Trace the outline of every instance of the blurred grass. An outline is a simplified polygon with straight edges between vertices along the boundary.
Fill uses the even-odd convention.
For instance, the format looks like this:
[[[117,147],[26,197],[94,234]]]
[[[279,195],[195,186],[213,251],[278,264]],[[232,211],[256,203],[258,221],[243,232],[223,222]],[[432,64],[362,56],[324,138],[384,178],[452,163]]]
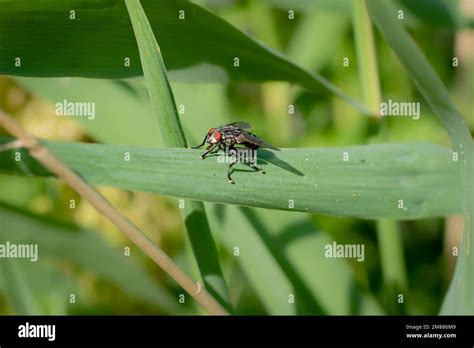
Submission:
[[[295,31],[287,48],[287,54],[294,62],[312,71],[319,71],[330,62],[336,54],[337,50],[342,44],[341,39],[346,32],[349,26],[349,16],[342,14],[339,12],[323,11],[319,8],[308,12],[297,24]],[[326,35],[326,33],[332,33],[332,35]]]
[[[278,214],[269,210],[244,208],[218,205],[213,205],[214,214],[211,223],[218,223],[219,237],[231,252],[237,245],[240,249],[240,256],[235,257],[242,266],[256,292],[260,294],[260,299],[271,314],[294,314],[307,315],[322,314],[339,315],[358,314],[363,315],[384,313],[373,296],[356,281],[346,260],[329,259],[324,257],[324,247],[333,242],[324,232],[315,230],[305,215],[300,213],[279,212]],[[290,294],[294,294],[295,304],[289,303],[288,298]],[[237,232],[235,225],[239,226]]]
[[[379,253],[381,266],[383,277],[383,281],[385,304],[390,309],[392,314],[407,314],[404,310],[404,305],[397,302],[396,299],[399,294],[406,294],[408,289],[408,283],[406,274],[403,244],[401,232],[398,221],[383,219],[377,221],[377,235],[380,248]]]
[[[95,110],[96,116],[93,121],[83,117],[77,117],[73,120],[87,131],[87,135],[92,139],[98,138],[107,143],[129,144],[139,146],[162,146],[161,135],[151,112],[151,105],[149,101],[149,97],[144,88],[136,88],[137,82],[132,83],[116,80],[86,79],[78,78],[44,78],[16,77],[19,84],[36,96],[48,99],[55,103],[61,103],[65,100],[71,102],[88,100],[95,103]],[[108,129],[113,124],[115,132],[104,132],[103,129]],[[140,124],[134,120],[138,117],[143,120]]]
[[[422,94],[436,113],[451,138],[453,148],[459,155],[459,161],[456,161],[459,173],[460,183],[462,187],[461,202],[464,219],[464,235],[461,250],[453,280],[447,295],[443,309],[443,313],[474,314],[474,258],[469,252],[474,246],[474,227],[471,222],[471,218],[474,214],[474,184],[472,175],[474,171],[474,149],[470,132],[466,125],[464,120],[451,100],[448,92],[417,46],[397,20],[395,9],[385,1],[366,0],[367,5],[372,19],[397,55]]]
[[[25,263],[25,261],[20,261],[7,259],[0,264],[1,273],[3,277],[3,284],[4,290],[10,300],[16,311],[18,313],[25,315],[40,315],[45,314],[40,308],[36,295],[33,289],[34,286],[29,278],[28,272],[25,272],[23,268],[20,264],[20,262]]]
[[[2,229],[1,240],[19,244],[37,244],[39,252],[39,263],[45,263],[49,260],[57,262],[67,262],[82,271],[90,272],[120,288],[124,293],[132,298],[149,303],[169,313],[175,313],[181,311],[175,299],[165,292],[162,286],[151,277],[134,256],[127,256],[109,245],[95,233],[75,226],[55,223],[46,219],[11,208],[0,203],[0,221],[8,222],[8,229]],[[11,260],[12,263],[23,262],[15,260]],[[62,301],[68,301],[65,297]]]
[[[405,19],[403,24],[409,27],[419,27],[423,25],[436,28],[439,27],[452,30],[456,29],[460,26],[470,26],[469,18],[465,17],[455,9],[459,4],[459,0],[391,0],[392,4],[396,7],[403,10]],[[296,2],[292,0],[265,0],[279,7],[285,9],[292,9],[303,12],[309,10],[316,9],[320,11],[325,11],[347,15],[351,14],[351,1],[343,0],[300,0]]]

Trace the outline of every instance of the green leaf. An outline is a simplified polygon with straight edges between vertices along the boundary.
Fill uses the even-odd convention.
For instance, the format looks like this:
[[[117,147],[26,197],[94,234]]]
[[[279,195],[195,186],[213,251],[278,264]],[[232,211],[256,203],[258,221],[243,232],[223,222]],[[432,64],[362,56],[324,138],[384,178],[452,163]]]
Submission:
[[[153,111],[158,123],[160,132],[164,145],[170,147],[187,147],[184,135],[176,108],[173,94],[166,75],[166,69],[161,52],[147,18],[138,0],[125,0],[127,6],[139,49],[143,71],[148,90]]]
[[[45,77],[74,76],[108,78],[122,78],[142,75],[137,46],[129,22],[126,8],[123,2],[111,0],[88,1],[64,0],[46,0],[36,3],[32,12],[30,2],[25,0],[1,0],[0,25],[0,37],[2,57],[0,61],[0,74]],[[258,82],[279,80],[298,84],[316,93],[331,92],[341,97],[362,112],[367,112],[366,108],[319,75],[313,74],[288,61],[283,55],[252,39],[215,15],[188,1],[147,0],[142,1],[153,30],[157,35],[167,68],[176,78],[197,81],[253,81]],[[185,19],[180,19],[180,11],[184,11]],[[235,66],[235,58],[239,58],[239,65]]]
[[[68,261],[83,271],[91,272],[117,286],[125,293],[132,298],[155,305],[170,313],[176,313],[179,309],[175,299],[168,293],[154,280],[146,273],[145,269],[130,256],[126,256],[110,246],[94,232],[79,228],[75,226],[59,224],[0,204],[0,221],[5,224],[8,220],[8,229],[3,229],[0,233],[1,239],[20,244],[38,244],[39,260]]]
[[[242,170],[234,173],[235,185],[230,185],[226,178],[227,164],[217,162],[216,157],[199,160],[199,150],[179,149],[156,149],[106,145],[53,142],[43,142],[47,147],[63,161],[83,176],[93,185],[111,186],[131,190],[152,192],[206,201],[293,211],[314,212],[332,215],[377,218],[409,219],[433,216],[443,216],[460,212],[459,201],[459,188],[452,179],[456,172],[450,149],[427,143],[383,144],[337,148],[284,149],[276,154],[266,150],[258,152],[259,164],[266,170],[266,175],[247,170],[247,166],[235,167]],[[41,175],[49,174],[23,151],[21,168],[14,158],[14,151],[0,153],[0,167],[2,171],[22,173],[25,167],[34,174]],[[124,152],[130,152],[130,162],[124,161]],[[342,160],[345,152],[351,157],[349,161]],[[3,138],[0,142],[7,142],[12,139]],[[403,208],[398,207],[403,199]]]
[[[453,161],[456,171],[452,177],[459,182],[462,189],[460,198],[461,208],[464,218],[464,230],[461,251],[457,264],[455,273],[442,309],[442,314],[474,314],[474,256],[471,252],[474,248],[474,227],[471,222],[474,215],[474,149],[470,132],[464,120],[451,100],[448,92],[416,44],[404,29],[397,17],[397,12],[386,0],[366,0],[370,16],[409,74],[418,89],[436,113],[450,137],[454,149],[459,155],[459,161]]]
[[[161,52],[145,13],[138,0],[125,0],[138,44],[140,57],[153,111],[157,119],[161,136],[165,146],[174,147],[187,147],[186,141],[179,118],[172,91],[167,78],[166,71]],[[231,310],[227,287],[220,266],[216,246],[209,227],[203,203],[195,201],[184,201],[185,207],[183,214],[188,234],[199,268],[205,287],[227,310]]]
[[[353,24],[360,80],[363,99],[374,115],[379,115],[380,103],[380,89],[375,47],[373,36],[372,24],[370,21],[365,2],[361,1],[353,1]]]

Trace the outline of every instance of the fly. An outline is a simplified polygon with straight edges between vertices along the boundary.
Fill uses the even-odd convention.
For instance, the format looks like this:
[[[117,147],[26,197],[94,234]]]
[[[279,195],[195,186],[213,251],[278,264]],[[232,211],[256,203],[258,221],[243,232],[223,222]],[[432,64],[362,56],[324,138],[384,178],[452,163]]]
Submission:
[[[242,151],[250,151],[254,154],[259,147],[268,148],[277,151],[281,150],[266,142],[251,132],[252,126],[245,122],[235,122],[216,128],[210,128],[205,136],[203,142],[198,146],[192,148],[196,149],[201,147],[207,143],[209,144],[206,148],[207,151],[200,155],[200,159],[205,159],[206,156],[220,149],[225,151],[227,153],[233,153],[238,154]],[[256,160],[255,156],[247,156],[251,158],[245,162],[249,166],[256,171],[261,171],[263,175],[266,173],[255,164]],[[234,183],[231,177],[233,170],[233,166],[239,161],[234,161],[229,164],[227,175],[229,183]]]

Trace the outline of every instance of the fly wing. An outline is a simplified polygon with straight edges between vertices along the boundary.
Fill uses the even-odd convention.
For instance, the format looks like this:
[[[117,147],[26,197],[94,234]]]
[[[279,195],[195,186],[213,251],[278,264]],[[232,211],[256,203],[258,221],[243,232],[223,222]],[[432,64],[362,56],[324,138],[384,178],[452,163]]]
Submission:
[[[229,127],[230,128],[232,127],[239,128],[244,131],[248,132],[252,130],[252,126],[249,123],[245,122],[235,122],[226,125],[220,128],[225,128]]]
[[[255,145],[259,147],[263,147],[271,149],[278,151],[280,151],[281,150],[277,148],[266,142],[260,138],[253,134],[249,133],[240,133],[236,138],[238,143],[242,143],[246,142]]]

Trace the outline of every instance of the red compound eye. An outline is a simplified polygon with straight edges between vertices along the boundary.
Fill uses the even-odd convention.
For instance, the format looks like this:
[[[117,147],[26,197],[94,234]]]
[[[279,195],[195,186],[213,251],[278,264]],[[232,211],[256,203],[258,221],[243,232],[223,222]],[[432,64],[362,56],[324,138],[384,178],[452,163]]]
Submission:
[[[216,141],[220,141],[221,139],[221,132],[219,131],[215,131],[214,134],[214,138]]]
[[[217,129],[214,128],[210,128],[208,131],[208,135],[209,135]]]

